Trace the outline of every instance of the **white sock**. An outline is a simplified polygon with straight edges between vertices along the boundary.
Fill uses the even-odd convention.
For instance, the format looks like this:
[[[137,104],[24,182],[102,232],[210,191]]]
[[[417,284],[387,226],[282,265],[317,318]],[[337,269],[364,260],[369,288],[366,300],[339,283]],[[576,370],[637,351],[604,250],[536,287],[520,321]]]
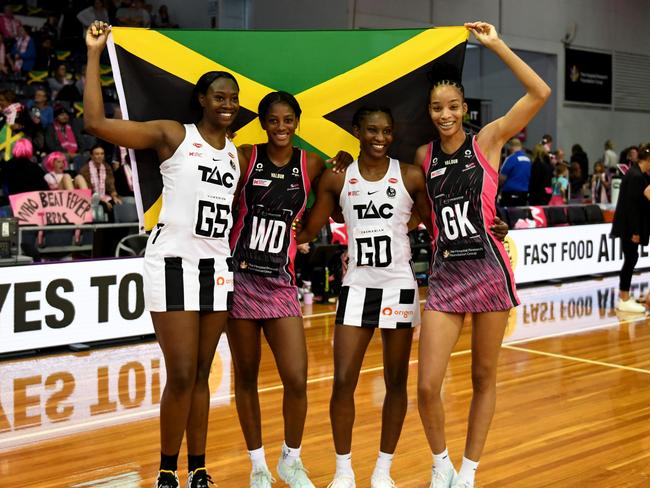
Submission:
[[[354,473],[352,468],[351,457],[351,453],[341,455],[336,453],[336,475],[342,474],[354,477]]]
[[[374,472],[380,472],[390,477],[390,470],[393,460],[394,454],[390,454],[379,451]]]
[[[292,463],[296,460],[300,458],[301,452],[301,446],[294,448],[288,447],[287,442],[283,442],[282,451],[282,456],[283,462]]]
[[[464,481],[469,483],[473,488],[474,484],[475,474],[479,464],[479,462],[470,460],[463,456],[461,468],[459,472],[459,478]]]
[[[450,471],[454,469],[454,467],[449,456],[447,447],[443,452],[439,454],[433,454],[434,466],[438,471],[445,472]]]
[[[248,451],[249,455],[252,465],[252,470],[255,471],[262,468],[268,468],[266,462],[264,448],[263,446],[257,449]]]

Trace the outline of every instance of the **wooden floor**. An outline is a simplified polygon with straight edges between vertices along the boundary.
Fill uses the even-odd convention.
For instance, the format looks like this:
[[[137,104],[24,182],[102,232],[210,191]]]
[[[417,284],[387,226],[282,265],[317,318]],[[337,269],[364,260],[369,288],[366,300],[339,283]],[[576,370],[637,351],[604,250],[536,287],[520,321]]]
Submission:
[[[497,411],[477,478],[477,487],[650,487],[650,321],[647,316],[624,316],[614,311],[617,278],[521,289],[522,305],[512,314],[501,356]],[[97,349],[87,353],[71,353],[0,362],[0,487],[152,487],[158,464],[158,403],[165,372],[157,345],[152,342]],[[325,487],[331,479],[334,463],[328,413],[332,368],[333,306],[315,306],[305,311],[309,358],[309,407],[302,457],[317,487]],[[227,345],[223,339],[210,377],[213,393],[207,461],[211,473],[221,488],[246,487],[249,465],[234,406],[232,370]],[[359,487],[368,486],[378,447],[380,411],[383,397],[381,346],[377,333],[366,356],[357,394],[357,417],[353,442],[353,461]],[[409,408],[392,473],[399,487],[428,487],[431,459],[417,413],[416,395],[417,351],[413,350],[409,386]],[[452,356],[445,387],[449,450],[456,464],[461,460],[470,390],[469,322]],[[270,352],[265,346],[260,381],[265,447],[273,472],[282,440],[281,387]],[[650,273],[634,276],[637,294],[650,289]],[[180,470],[184,487],[185,460],[182,454]]]

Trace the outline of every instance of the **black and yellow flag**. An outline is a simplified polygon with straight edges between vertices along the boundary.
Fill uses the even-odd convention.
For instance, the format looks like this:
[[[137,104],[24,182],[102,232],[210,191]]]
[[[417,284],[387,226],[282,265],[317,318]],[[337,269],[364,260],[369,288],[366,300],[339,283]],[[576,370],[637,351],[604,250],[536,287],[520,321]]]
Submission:
[[[378,104],[391,108],[395,119],[396,136],[390,155],[405,161],[412,161],[417,146],[431,140],[433,131],[427,111],[429,81],[427,75],[441,61],[455,66],[461,73],[468,32],[463,26],[415,30],[291,31],[213,31],[151,30],[124,28],[114,28],[109,49],[123,115],[130,120],[173,119],[185,123],[196,121],[190,109],[190,95],[194,84],[205,71],[224,70],[234,74],[240,86],[240,113],[233,127],[237,134],[234,143],[239,144],[264,142],[266,138],[256,117],[257,106],[262,97],[271,91],[284,90],[295,95],[303,110],[295,144],[328,157],[343,149],[354,155],[358,154],[358,142],[352,135],[351,119],[355,109],[366,104]],[[162,183],[155,154],[150,151],[135,151],[136,169],[144,228],[148,230],[155,225],[160,210]]]

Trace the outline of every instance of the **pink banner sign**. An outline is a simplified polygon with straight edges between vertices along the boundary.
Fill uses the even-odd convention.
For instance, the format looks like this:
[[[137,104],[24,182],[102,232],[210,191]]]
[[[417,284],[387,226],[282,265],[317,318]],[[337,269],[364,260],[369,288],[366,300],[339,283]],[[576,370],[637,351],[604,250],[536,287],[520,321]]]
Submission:
[[[64,190],[27,192],[8,196],[14,217],[18,219],[20,225],[80,224],[92,222],[91,189],[81,190]]]

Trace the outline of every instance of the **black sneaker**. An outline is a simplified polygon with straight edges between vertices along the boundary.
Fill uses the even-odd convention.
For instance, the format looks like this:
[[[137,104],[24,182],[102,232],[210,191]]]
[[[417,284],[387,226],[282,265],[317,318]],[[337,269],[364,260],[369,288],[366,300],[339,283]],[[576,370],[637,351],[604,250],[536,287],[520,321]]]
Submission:
[[[176,472],[174,471],[160,470],[156,481],[155,488],[180,488],[179,480]]]
[[[215,484],[212,480],[205,467],[202,467],[188,473],[188,476],[186,488],[209,488],[209,484]]]

